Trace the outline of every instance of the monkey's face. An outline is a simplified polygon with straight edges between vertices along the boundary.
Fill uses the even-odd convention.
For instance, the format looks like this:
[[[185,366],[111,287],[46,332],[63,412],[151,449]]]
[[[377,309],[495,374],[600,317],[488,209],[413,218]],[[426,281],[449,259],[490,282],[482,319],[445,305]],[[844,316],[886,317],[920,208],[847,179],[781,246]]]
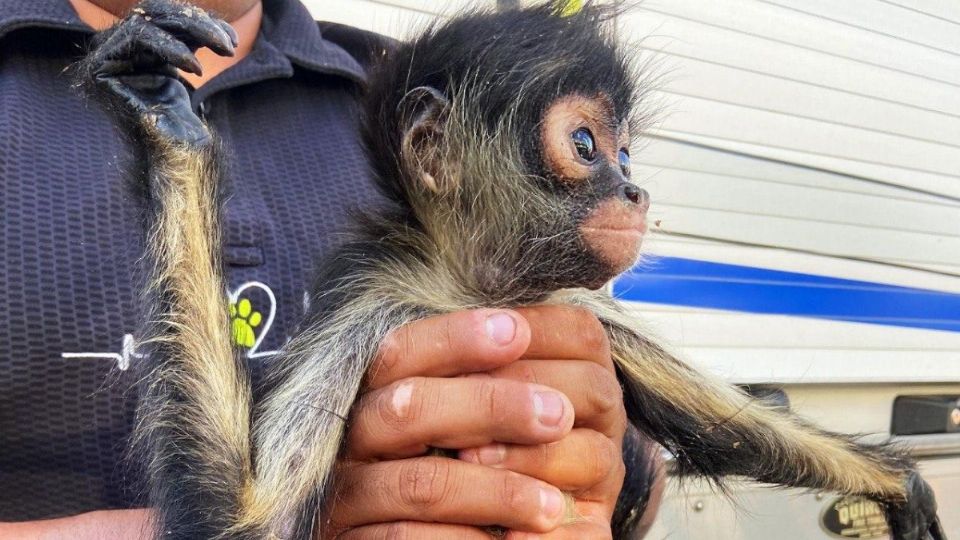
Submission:
[[[541,124],[542,157],[545,176],[551,184],[549,188],[564,206],[569,220],[559,227],[569,229],[556,234],[576,235],[580,251],[578,257],[587,257],[590,276],[581,276],[579,285],[598,286],[630,267],[637,259],[646,227],[646,216],[649,205],[649,194],[631,182],[629,149],[630,137],[628,122],[618,118],[611,100],[602,95],[594,96],[570,95],[559,98],[546,108]]]

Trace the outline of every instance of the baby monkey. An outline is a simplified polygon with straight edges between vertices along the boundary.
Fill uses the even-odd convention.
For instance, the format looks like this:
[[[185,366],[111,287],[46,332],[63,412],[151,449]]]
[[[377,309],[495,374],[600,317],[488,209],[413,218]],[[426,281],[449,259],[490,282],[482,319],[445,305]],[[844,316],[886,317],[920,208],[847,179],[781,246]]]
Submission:
[[[457,16],[388,51],[379,51],[363,95],[363,135],[374,177],[388,203],[360,217],[353,238],[339,248],[319,274],[309,314],[296,334],[270,364],[266,396],[255,404],[245,362],[232,348],[219,252],[219,149],[214,135],[194,112],[177,70],[200,72],[192,53],[200,46],[231,55],[237,38],[229,26],[194,7],[166,0],[147,0],[112,29],[98,35],[81,71],[82,81],[106,103],[143,150],[146,189],[155,209],[150,222],[151,300],[157,307],[133,442],[145,467],[151,505],[158,511],[158,535],[171,539],[310,538],[331,493],[334,467],[350,410],[383,338],[401,325],[433,315],[480,307],[512,307],[536,304],[572,304],[594,312],[607,331],[631,423],[675,455],[677,474],[704,476],[718,482],[733,474],[766,483],[868,496],[883,505],[895,540],[942,538],[932,493],[903,455],[891,447],[864,445],[845,435],[827,432],[691,368],[642,335],[639,324],[601,288],[636,261],[645,231],[649,195],[631,181],[629,148],[644,126],[642,79],[612,36],[612,12],[592,4],[569,16],[548,4],[503,12],[476,11]]]

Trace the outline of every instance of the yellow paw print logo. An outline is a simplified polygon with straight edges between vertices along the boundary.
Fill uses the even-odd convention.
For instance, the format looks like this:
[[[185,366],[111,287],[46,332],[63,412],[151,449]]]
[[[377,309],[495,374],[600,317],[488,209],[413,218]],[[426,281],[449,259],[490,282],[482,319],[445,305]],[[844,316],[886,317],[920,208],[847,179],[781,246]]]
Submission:
[[[232,323],[232,332],[235,343],[240,346],[248,348],[253,347],[256,337],[254,329],[260,325],[262,321],[262,316],[260,312],[253,310],[251,302],[247,298],[242,298],[238,302],[230,303],[229,310]]]

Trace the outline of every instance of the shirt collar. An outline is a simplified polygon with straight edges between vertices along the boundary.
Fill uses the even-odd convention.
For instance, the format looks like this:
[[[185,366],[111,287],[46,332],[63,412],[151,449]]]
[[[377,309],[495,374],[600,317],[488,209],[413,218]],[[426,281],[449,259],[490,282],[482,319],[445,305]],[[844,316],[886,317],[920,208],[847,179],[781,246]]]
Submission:
[[[363,67],[349,54],[338,45],[323,38],[318,26],[304,5],[298,0],[264,0],[264,17],[262,25],[262,34],[267,36],[269,42],[300,67],[322,72],[333,73],[361,82],[365,79]]]
[[[263,65],[277,75],[290,75],[290,62],[307,70],[341,76],[362,84],[365,78],[363,68],[349,53],[338,45],[323,38],[317,24],[299,0],[264,0],[264,14],[260,32],[251,55],[260,52],[262,61],[279,62],[274,66]],[[67,0],[0,0],[0,38],[14,30],[33,27],[69,30],[87,33],[93,31],[81,21]],[[287,63],[286,69],[278,63]],[[282,55],[287,62],[280,62]]]

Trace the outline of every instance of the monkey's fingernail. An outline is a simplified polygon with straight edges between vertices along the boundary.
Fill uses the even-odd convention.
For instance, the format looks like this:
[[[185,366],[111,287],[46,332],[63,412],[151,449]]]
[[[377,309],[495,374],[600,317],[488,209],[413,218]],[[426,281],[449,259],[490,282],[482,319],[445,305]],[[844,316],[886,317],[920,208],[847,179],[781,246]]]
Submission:
[[[552,392],[536,392],[533,397],[534,411],[540,423],[546,426],[553,427],[558,426],[564,415],[564,404],[563,400],[559,394]]]
[[[506,345],[510,343],[514,340],[516,333],[516,322],[512,316],[504,312],[498,312],[489,316],[486,320],[486,332],[489,338],[499,345]]]
[[[544,515],[552,520],[557,518],[564,509],[564,500],[562,495],[558,490],[549,488],[540,488],[540,503],[541,509]]]
[[[225,24],[224,27],[230,38],[232,44],[235,49],[239,44],[239,38],[237,33],[235,29],[229,24]]]

